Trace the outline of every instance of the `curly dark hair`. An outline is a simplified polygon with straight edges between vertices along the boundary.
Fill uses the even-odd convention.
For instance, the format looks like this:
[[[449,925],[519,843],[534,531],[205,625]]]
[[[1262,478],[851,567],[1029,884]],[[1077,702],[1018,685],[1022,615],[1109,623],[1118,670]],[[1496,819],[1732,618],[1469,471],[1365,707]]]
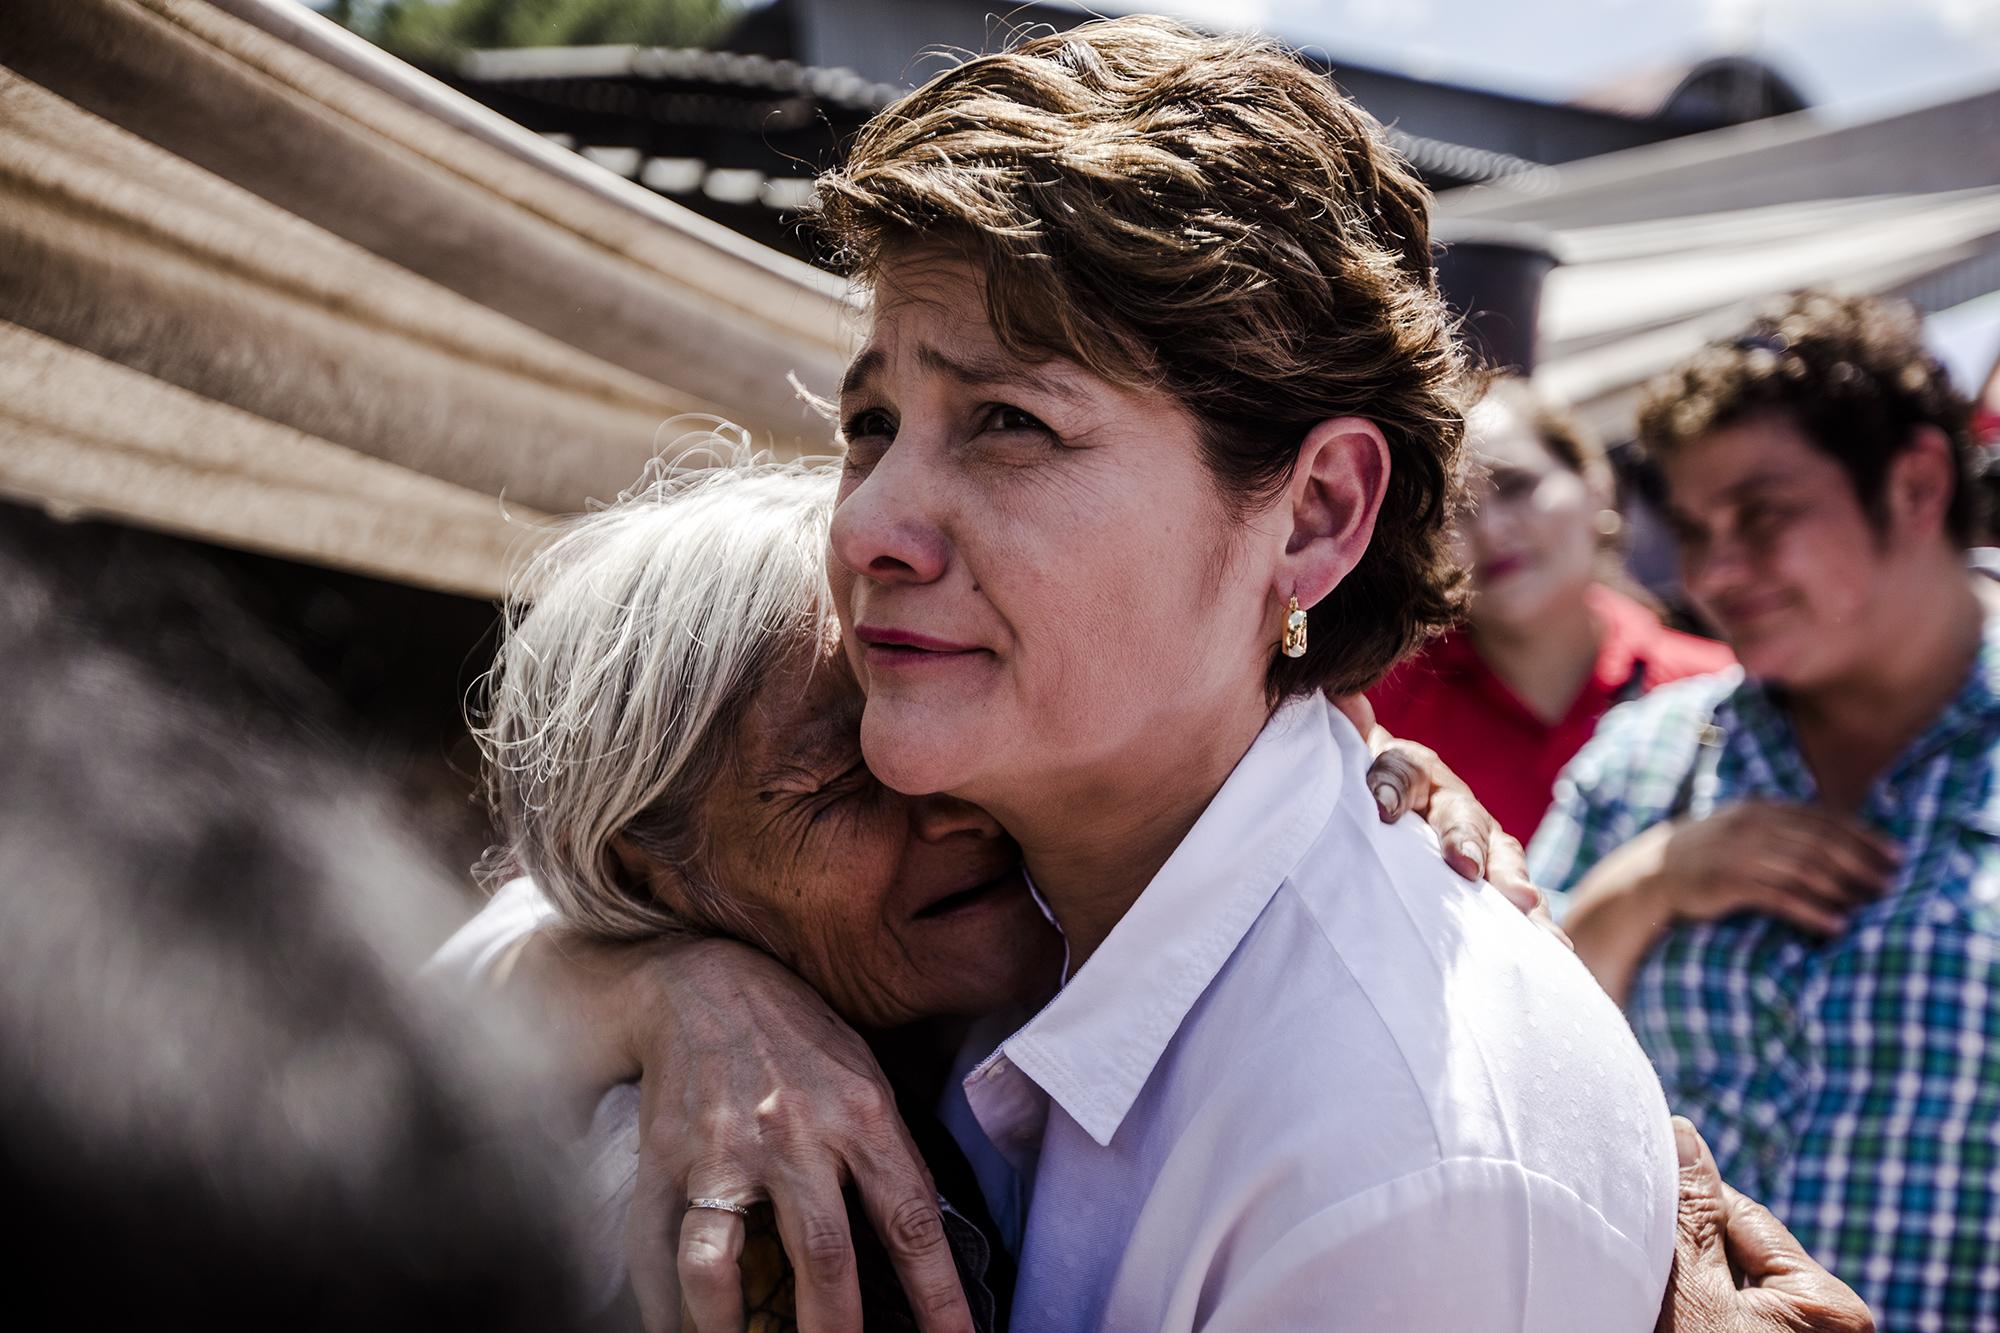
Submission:
[[[1167,391],[1199,421],[1205,461],[1233,510],[1246,514],[1283,492],[1305,434],[1319,421],[1353,414],[1376,422],[1388,442],[1391,475],[1370,546],[1354,571],[1310,615],[1310,651],[1298,660],[1275,655],[1267,683],[1274,700],[1318,690],[1359,691],[1458,615],[1464,597],[1446,534],[1462,492],[1463,366],[1431,266],[1427,189],[1386,144],[1380,126],[1281,46],[1254,36],[1211,37],[1163,18],[1133,17],[1094,22],[968,61],[894,103],[862,129],[843,167],[821,178],[816,221],[840,267],[866,281],[898,247],[943,241],[960,245],[982,271],[991,323],[1003,346],[1028,360],[1064,356],[1112,382]]]
[[[1946,517],[1947,532],[1960,546],[1972,545],[1982,519],[1979,454],[1971,430],[1971,403],[1951,385],[1944,367],[1924,349],[1918,312],[1904,301],[1805,290],[1760,311],[1742,333],[1711,344],[1646,386],[1639,414],[1638,441],[1654,459],[1756,414],[1779,411],[1795,423],[1808,441],[1840,464],[1860,502],[1877,525],[1885,521],[1883,485],[1888,467],[1921,427],[1935,427],[1949,440],[1956,464],[1956,483]]]

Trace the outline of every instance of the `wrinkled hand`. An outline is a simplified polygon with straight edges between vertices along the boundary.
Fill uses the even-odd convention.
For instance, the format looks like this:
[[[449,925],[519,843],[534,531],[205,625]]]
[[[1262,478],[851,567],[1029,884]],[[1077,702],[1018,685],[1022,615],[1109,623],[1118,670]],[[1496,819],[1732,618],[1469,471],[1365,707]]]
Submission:
[[[1394,737],[1375,724],[1372,707],[1363,695],[1335,696],[1333,702],[1367,738],[1374,759],[1366,777],[1384,822],[1393,822],[1406,813],[1417,813],[1437,834],[1445,861],[1464,878],[1484,879],[1537,924],[1569,946],[1570,941],[1550,915],[1546,897],[1528,878],[1524,849],[1518,839],[1505,832],[1468,787],[1429,747]]]
[[[851,1181],[899,1273],[920,1327],[928,1333],[967,1333],[973,1326],[937,1208],[935,1187],[897,1112],[893,1093],[866,1044],[789,970],[747,947],[718,940],[679,949],[672,967],[649,970],[650,1000],[629,1021],[643,1070],[640,1161],[627,1238],[631,1280],[648,1333],[675,1333],[685,1312],[699,1333],[736,1333],[745,1326],[739,1259],[744,1245],[743,1219],[724,1211],[687,1209],[690,1197],[773,1202],[783,1246],[795,1269],[797,1321],[803,1333],[859,1333],[862,1323],[857,1271],[842,1188]]]
[[[1768,1210],[1729,1187],[1720,1178],[1713,1157],[1690,1122],[1675,1116],[1674,1127],[1681,1165],[1678,1221],[1673,1275],[1655,1333],[1874,1333],[1875,1323],[1865,1304],[1848,1287],[1816,1263]]]
[[[1654,826],[1614,854],[1648,862],[1640,881],[1674,920],[1705,921],[1748,910],[1777,916],[1817,935],[1838,934],[1853,911],[1885,892],[1895,875],[1898,855],[1892,843],[1855,820],[1814,807],[1754,799],[1723,808],[1700,820],[1678,820]]]

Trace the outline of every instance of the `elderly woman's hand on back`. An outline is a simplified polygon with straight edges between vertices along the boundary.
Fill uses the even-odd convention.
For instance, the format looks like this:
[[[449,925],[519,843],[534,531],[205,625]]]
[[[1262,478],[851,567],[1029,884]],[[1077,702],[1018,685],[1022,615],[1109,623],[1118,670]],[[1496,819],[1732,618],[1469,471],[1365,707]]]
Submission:
[[[1691,1123],[1676,1116],[1674,1126],[1680,1161],[1680,1203],[1673,1278],[1655,1333],[1874,1333],[1875,1323],[1866,1305],[1843,1283],[1811,1259],[1790,1232],[1764,1207],[1722,1182],[1713,1157]]]
[[[1681,1167],[1675,1270],[1655,1333],[1875,1333],[1872,1315],[1852,1290],[1815,1262],[1769,1210],[1723,1183],[1711,1154],[1690,1122],[1676,1116],[1674,1126]],[[1429,748],[1395,738],[1374,724],[1373,713],[1363,696],[1344,696],[1333,701],[1367,737],[1376,756],[1367,776],[1385,821],[1412,811],[1424,817],[1439,837],[1447,859],[1462,875],[1484,878],[1567,945],[1568,938],[1549,916],[1545,896],[1528,880],[1522,846],[1498,826],[1465,785]]]
[[[895,1266],[924,1333],[957,1333],[974,1327],[939,1217],[936,1189],[899,1115],[892,1090],[865,1042],[789,969],[748,946],[722,940],[667,940],[652,944],[598,945],[547,932],[531,944],[518,971],[524,989],[549,1003],[548,1026],[564,1035],[581,1080],[594,1092],[637,1076],[642,1084],[640,1164],[627,1234],[630,1279],[648,1333],[676,1333],[684,1310],[701,1333],[732,1333],[745,1327],[741,1279],[744,1221],[730,1212],[688,1208],[690,1198],[771,1199],[787,1256],[796,1270],[796,1313],[803,1333],[852,1333],[863,1328],[855,1259],[842,1189],[852,1183]]]

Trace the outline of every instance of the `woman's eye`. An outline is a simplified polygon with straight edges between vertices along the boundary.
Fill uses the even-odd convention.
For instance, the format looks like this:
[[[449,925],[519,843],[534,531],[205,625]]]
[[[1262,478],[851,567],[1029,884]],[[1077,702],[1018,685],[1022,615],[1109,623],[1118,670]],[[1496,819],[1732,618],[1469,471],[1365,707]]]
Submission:
[[[848,475],[865,475],[883,456],[894,441],[896,425],[887,413],[878,409],[870,409],[853,414],[842,425],[840,435],[844,449],[843,466]]]
[[[1739,517],[1740,528],[1746,538],[1753,541],[1767,541],[1781,530],[1788,515],[1782,510],[1766,505],[1753,505],[1743,508]]]
[[[1046,435],[1051,433],[1046,425],[1033,415],[1019,408],[1004,404],[996,404],[989,409],[987,417],[987,429],[1008,432],[1034,432]]]
[[[842,434],[850,442],[865,439],[894,437],[895,425],[886,412],[875,408],[853,414],[842,426]]]
[[[848,799],[872,795],[880,785],[862,760],[857,759],[854,763],[813,793],[810,802],[809,822],[814,823]]]

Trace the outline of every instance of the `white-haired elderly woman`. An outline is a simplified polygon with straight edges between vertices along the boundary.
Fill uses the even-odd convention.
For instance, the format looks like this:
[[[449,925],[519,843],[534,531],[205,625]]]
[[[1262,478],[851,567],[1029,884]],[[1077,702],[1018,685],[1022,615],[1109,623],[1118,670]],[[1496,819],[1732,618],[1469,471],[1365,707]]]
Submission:
[[[488,683],[487,714],[480,732],[492,805],[505,839],[501,863],[520,874],[441,959],[478,971],[535,925],[558,921],[578,941],[631,942],[721,935],[755,945],[804,981],[851,1027],[877,1033],[1013,1010],[1050,989],[1060,966],[1060,945],[1025,887],[1016,848],[980,810],[947,797],[905,798],[876,784],[858,755],[859,692],[846,665],[825,591],[824,553],[835,478],[804,466],[724,467],[656,485],[576,523],[527,569]],[[637,1183],[631,1146],[641,1104],[630,1090],[602,1105],[596,1124],[605,1211],[620,1214]],[[881,1168],[932,1208],[936,1195],[923,1173],[958,1177],[974,1214],[980,1194],[944,1139],[919,1120],[921,1154],[908,1134],[884,1145]],[[826,1050],[892,1095],[866,1045],[829,1019]],[[866,1288],[871,1326],[905,1320],[893,1274]],[[892,1063],[911,1084],[944,1080],[911,1046]],[[788,1253],[808,1252],[813,1242],[792,1212],[778,1212],[777,1225]],[[760,1279],[748,1299],[782,1316],[785,1288]],[[997,1314],[968,1283],[983,1325]],[[635,1290],[649,1307],[657,1289],[642,1281]],[[884,1214],[873,1223],[887,1233],[900,1223]],[[985,1255],[959,1277],[979,1278]]]
[[[1014,850],[982,812],[950,798],[904,798],[872,782],[855,743],[860,700],[825,592],[824,549],[834,479],[805,466],[721,467],[652,488],[576,524],[530,567],[490,676],[481,738],[491,801],[512,858],[567,925],[596,940],[638,940],[676,934],[727,935],[756,945],[804,977],[848,1022],[876,1031],[922,1019],[986,1014],[1047,984],[1053,954],[1045,921],[1027,893]]]
[[[796,1308],[806,1327],[853,1326],[864,1296],[902,1281],[922,1328],[956,1327],[993,1309],[963,1293],[931,1177],[975,1216],[988,1203],[1001,1240],[1019,1240],[1019,1187],[972,1120],[955,1077],[1059,983],[1063,949],[1020,876],[1018,850],[979,809],[944,796],[906,798],[876,783],[859,756],[860,697],[826,595],[825,550],[837,474],[798,465],[726,466],[656,484],[576,523],[525,571],[490,679],[481,738],[510,881],[438,957],[440,969],[501,979],[539,1005],[574,1057],[579,1088],[606,1095],[596,1122],[606,1221],[629,1232],[632,1289],[650,1328],[674,1327],[684,1300],[701,1328],[741,1327],[743,1222],[735,1211],[691,1204],[686,1186],[709,1163],[758,1164],[756,1181],[731,1182],[730,1195],[769,1194],[785,1251],[800,1264]],[[1471,874],[1495,856],[1494,877],[1529,898],[1518,849],[1421,749],[1386,753],[1373,776],[1389,817],[1420,806]],[[842,1187],[851,1183],[888,1259],[853,1255]],[[752,1277],[750,1304],[771,1306],[770,1282]],[[887,1297],[869,1300],[869,1326],[894,1315]],[[969,1172],[939,1122],[966,1148]]]

